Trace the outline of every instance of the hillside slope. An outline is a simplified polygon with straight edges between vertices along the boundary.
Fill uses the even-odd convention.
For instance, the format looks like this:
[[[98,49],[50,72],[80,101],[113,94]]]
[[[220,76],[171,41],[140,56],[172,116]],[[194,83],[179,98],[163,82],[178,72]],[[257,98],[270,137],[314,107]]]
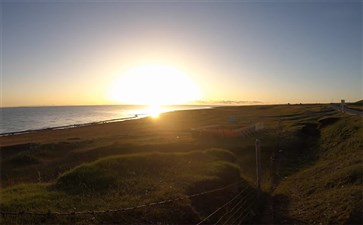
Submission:
[[[363,161],[362,158],[363,142],[362,137],[363,133],[362,122],[362,118],[355,116],[348,116],[342,115],[341,117],[329,118],[324,118],[319,121],[318,132],[318,143],[306,150],[306,154],[312,154],[315,159],[297,172],[281,181],[274,193],[275,204],[276,206],[275,212],[279,223],[320,224],[362,224],[362,193],[363,189],[362,182]]]
[[[2,211],[62,212],[85,211],[104,210],[124,208],[180,197],[228,185],[232,183],[240,182],[239,168],[234,162],[236,157],[229,151],[217,149],[212,149],[204,151],[197,151],[189,153],[152,153],[117,155],[100,159],[91,163],[82,164],[60,175],[54,183],[17,185],[1,190],[1,207]],[[1,223],[6,224],[20,223],[33,224],[66,223],[73,222],[85,224],[112,223],[116,221],[128,224],[133,223],[160,223],[176,224],[195,223],[201,220],[201,215],[207,214],[236,193],[238,185],[220,192],[213,193],[213,201],[207,200],[208,196],[197,199],[207,204],[202,208],[195,207],[191,200],[187,199],[157,206],[135,210],[125,213],[106,213],[97,215],[69,216],[61,216],[53,215],[49,217],[22,215],[3,217]]]

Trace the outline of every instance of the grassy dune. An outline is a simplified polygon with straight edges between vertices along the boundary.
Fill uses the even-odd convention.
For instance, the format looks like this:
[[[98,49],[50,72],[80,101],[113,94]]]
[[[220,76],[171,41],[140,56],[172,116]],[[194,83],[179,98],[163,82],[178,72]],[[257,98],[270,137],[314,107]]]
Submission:
[[[204,151],[197,151],[189,153],[151,153],[118,155],[100,159],[90,163],[82,164],[62,174],[53,183],[31,184],[23,184],[3,189],[1,206],[2,210],[11,211],[31,211],[36,212],[59,211],[64,212],[113,209],[122,208],[179,197],[223,186],[240,181],[239,168],[234,162],[235,158],[234,154],[226,150],[213,149]],[[200,219],[200,213],[209,211],[208,207],[203,209],[193,208],[191,201],[188,199],[146,209],[133,211],[129,213],[116,213],[109,215],[85,216],[76,219],[76,223],[93,223],[99,220],[110,223],[121,220],[127,223],[159,222],[166,223],[197,223]],[[66,223],[71,221],[72,217],[68,216],[49,218],[29,217],[19,218],[15,222],[24,223],[51,223],[60,221]],[[226,192],[214,193],[214,195],[226,195],[224,199],[238,190],[234,187]],[[14,218],[6,218],[2,223],[14,222]]]
[[[271,147],[277,141],[274,132],[278,124],[279,117],[300,114],[306,112],[306,106],[257,106],[235,107],[222,107],[214,109],[183,111],[162,114],[159,119],[146,118],[137,120],[75,128],[64,130],[44,131],[14,136],[0,137],[1,151],[1,161],[3,170],[8,172],[0,174],[3,187],[19,183],[30,182],[47,182],[56,179],[58,175],[84,162],[90,162],[109,155],[157,151],[162,152],[184,152],[216,147],[226,148],[232,150],[238,155],[248,157],[238,157],[241,163],[254,164],[253,157],[249,152],[254,151],[254,141],[257,136],[234,140],[217,140],[213,139],[201,140],[192,136],[190,128],[216,124],[227,124],[230,117],[235,117],[238,123],[250,125],[256,122],[262,121],[267,132],[259,134],[263,139],[266,135],[268,140],[262,143],[266,150],[264,154],[266,159],[270,157]],[[244,177],[254,181],[254,166],[248,166],[242,169],[252,169],[251,176],[245,173]],[[320,111],[320,106],[310,106],[309,110]]]
[[[348,116],[335,111],[328,105],[273,105],[268,106],[221,107],[210,109],[172,112],[163,114],[158,119],[146,118],[137,120],[95,125],[64,130],[44,131],[14,136],[0,137],[1,153],[1,175],[1,201],[0,205],[2,210],[65,211],[78,211],[127,207],[185,195],[222,186],[240,179],[253,191],[255,184],[255,138],[261,139],[262,186],[266,199],[262,199],[260,211],[254,208],[255,200],[251,200],[250,216],[243,222],[252,223],[336,223],[360,222],[358,213],[362,208],[362,172],[362,117]],[[122,214],[111,213],[100,216],[54,217],[50,218],[34,217],[2,217],[2,223],[61,223],[74,222],[82,224],[98,224],[102,222],[115,223],[145,223],[194,224],[231,198],[238,190],[233,189],[194,199],[179,201],[172,204],[137,210]],[[251,126],[258,122],[262,125],[262,129],[247,136],[235,138],[229,137],[194,136],[190,128],[213,125],[228,125],[231,117],[241,126]],[[216,218],[211,218],[210,223],[216,222]],[[273,212],[267,212],[271,205]]]
[[[362,137],[363,131],[361,118],[352,116],[321,118],[317,135],[317,142],[310,149],[308,153],[310,156],[309,164],[287,178],[282,180],[274,194],[277,202],[279,222],[313,224],[317,223],[330,224],[357,224],[362,223],[362,218],[361,214],[363,202],[362,200],[363,162],[362,157],[363,142]]]

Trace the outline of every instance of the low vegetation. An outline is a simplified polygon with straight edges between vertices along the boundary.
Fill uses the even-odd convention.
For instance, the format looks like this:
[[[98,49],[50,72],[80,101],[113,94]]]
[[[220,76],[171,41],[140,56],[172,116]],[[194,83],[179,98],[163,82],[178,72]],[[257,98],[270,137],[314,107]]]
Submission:
[[[40,212],[55,211],[66,212],[125,208],[174,198],[196,193],[238,182],[240,181],[239,168],[234,162],[236,157],[229,151],[216,149],[187,153],[150,153],[112,156],[89,163],[82,164],[62,174],[52,183],[16,185],[2,190],[2,197],[1,208],[5,211],[27,211]],[[146,221],[166,223],[195,223],[201,219],[199,214],[208,212],[208,207],[202,209],[194,208],[191,199],[187,199],[143,210],[137,210],[130,213],[115,213],[111,216],[106,213],[101,215],[76,218],[77,223],[94,223],[99,220],[110,223],[121,219],[126,223],[142,223]],[[71,217],[45,218],[33,217],[22,217],[16,218],[16,222],[35,223],[70,222]],[[219,196],[224,193],[225,199],[236,191],[238,186],[226,191],[212,194]],[[4,218],[3,223],[14,222],[14,218]],[[203,200],[203,196],[199,200]]]
[[[305,149],[305,153],[312,156],[308,164],[303,167],[298,171],[290,176],[284,178],[278,186],[274,194],[277,202],[278,223],[295,223],[314,224],[318,223],[329,224],[362,224],[362,218],[361,214],[363,203],[362,199],[363,163],[362,156],[363,142],[362,137],[363,131],[361,118],[354,116],[341,116],[339,117],[330,117],[320,120],[319,136],[316,144],[309,149]]]
[[[150,118],[62,130],[48,131],[1,138],[1,166],[6,173],[1,173],[1,211],[64,212],[102,210],[130,207],[161,200],[178,197],[220,187],[238,181],[242,181],[242,187],[248,187],[253,194],[256,179],[255,140],[261,139],[262,183],[263,197],[257,212],[255,196],[249,200],[255,204],[248,204],[249,217],[243,223],[297,223],[302,224],[361,223],[362,199],[362,117],[341,114],[328,105],[299,105],[288,105],[221,107],[210,109],[172,112],[163,114],[157,119]],[[234,196],[239,189],[234,188],[203,196],[121,213],[104,213],[100,215],[54,216],[5,216],[1,218],[2,224],[40,224],[59,223],[94,224],[105,223],[138,224],[142,223],[189,224],[196,223]],[[253,126],[257,123],[260,129],[243,137],[213,136],[194,136],[190,129],[213,125]],[[207,222],[215,223],[217,218],[212,218]]]

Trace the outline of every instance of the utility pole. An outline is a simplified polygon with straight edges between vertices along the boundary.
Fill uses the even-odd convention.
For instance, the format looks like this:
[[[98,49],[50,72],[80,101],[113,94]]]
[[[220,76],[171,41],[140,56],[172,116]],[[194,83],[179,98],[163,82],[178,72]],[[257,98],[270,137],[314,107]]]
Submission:
[[[256,156],[256,174],[257,178],[256,182],[257,188],[257,196],[258,200],[260,198],[261,190],[261,159],[260,144],[260,140],[258,139],[257,138],[255,142]]]
[[[343,112],[345,112],[345,101],[343,98],[341,101],[341,112],[345,113]]]

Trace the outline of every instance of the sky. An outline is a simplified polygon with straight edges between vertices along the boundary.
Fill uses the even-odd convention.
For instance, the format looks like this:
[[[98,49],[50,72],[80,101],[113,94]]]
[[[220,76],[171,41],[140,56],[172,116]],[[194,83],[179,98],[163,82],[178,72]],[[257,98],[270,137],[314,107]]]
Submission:
[[[113,83],[129,71],[147,64],[159,64],[171,66],[182,72],[196,84],[202,93],[198,98],[199,102],[223,101],[248,102],[256,101],[268,104],[283,103],[321,103],[337,102],[341,99],[348,101],[356,101],[363,98],[362,64],[362,1],[292,1],[279,1],[106,1],[2,1],[1,9],[1,106],[89,105],[108,104],[116,103],[106,96]]]

